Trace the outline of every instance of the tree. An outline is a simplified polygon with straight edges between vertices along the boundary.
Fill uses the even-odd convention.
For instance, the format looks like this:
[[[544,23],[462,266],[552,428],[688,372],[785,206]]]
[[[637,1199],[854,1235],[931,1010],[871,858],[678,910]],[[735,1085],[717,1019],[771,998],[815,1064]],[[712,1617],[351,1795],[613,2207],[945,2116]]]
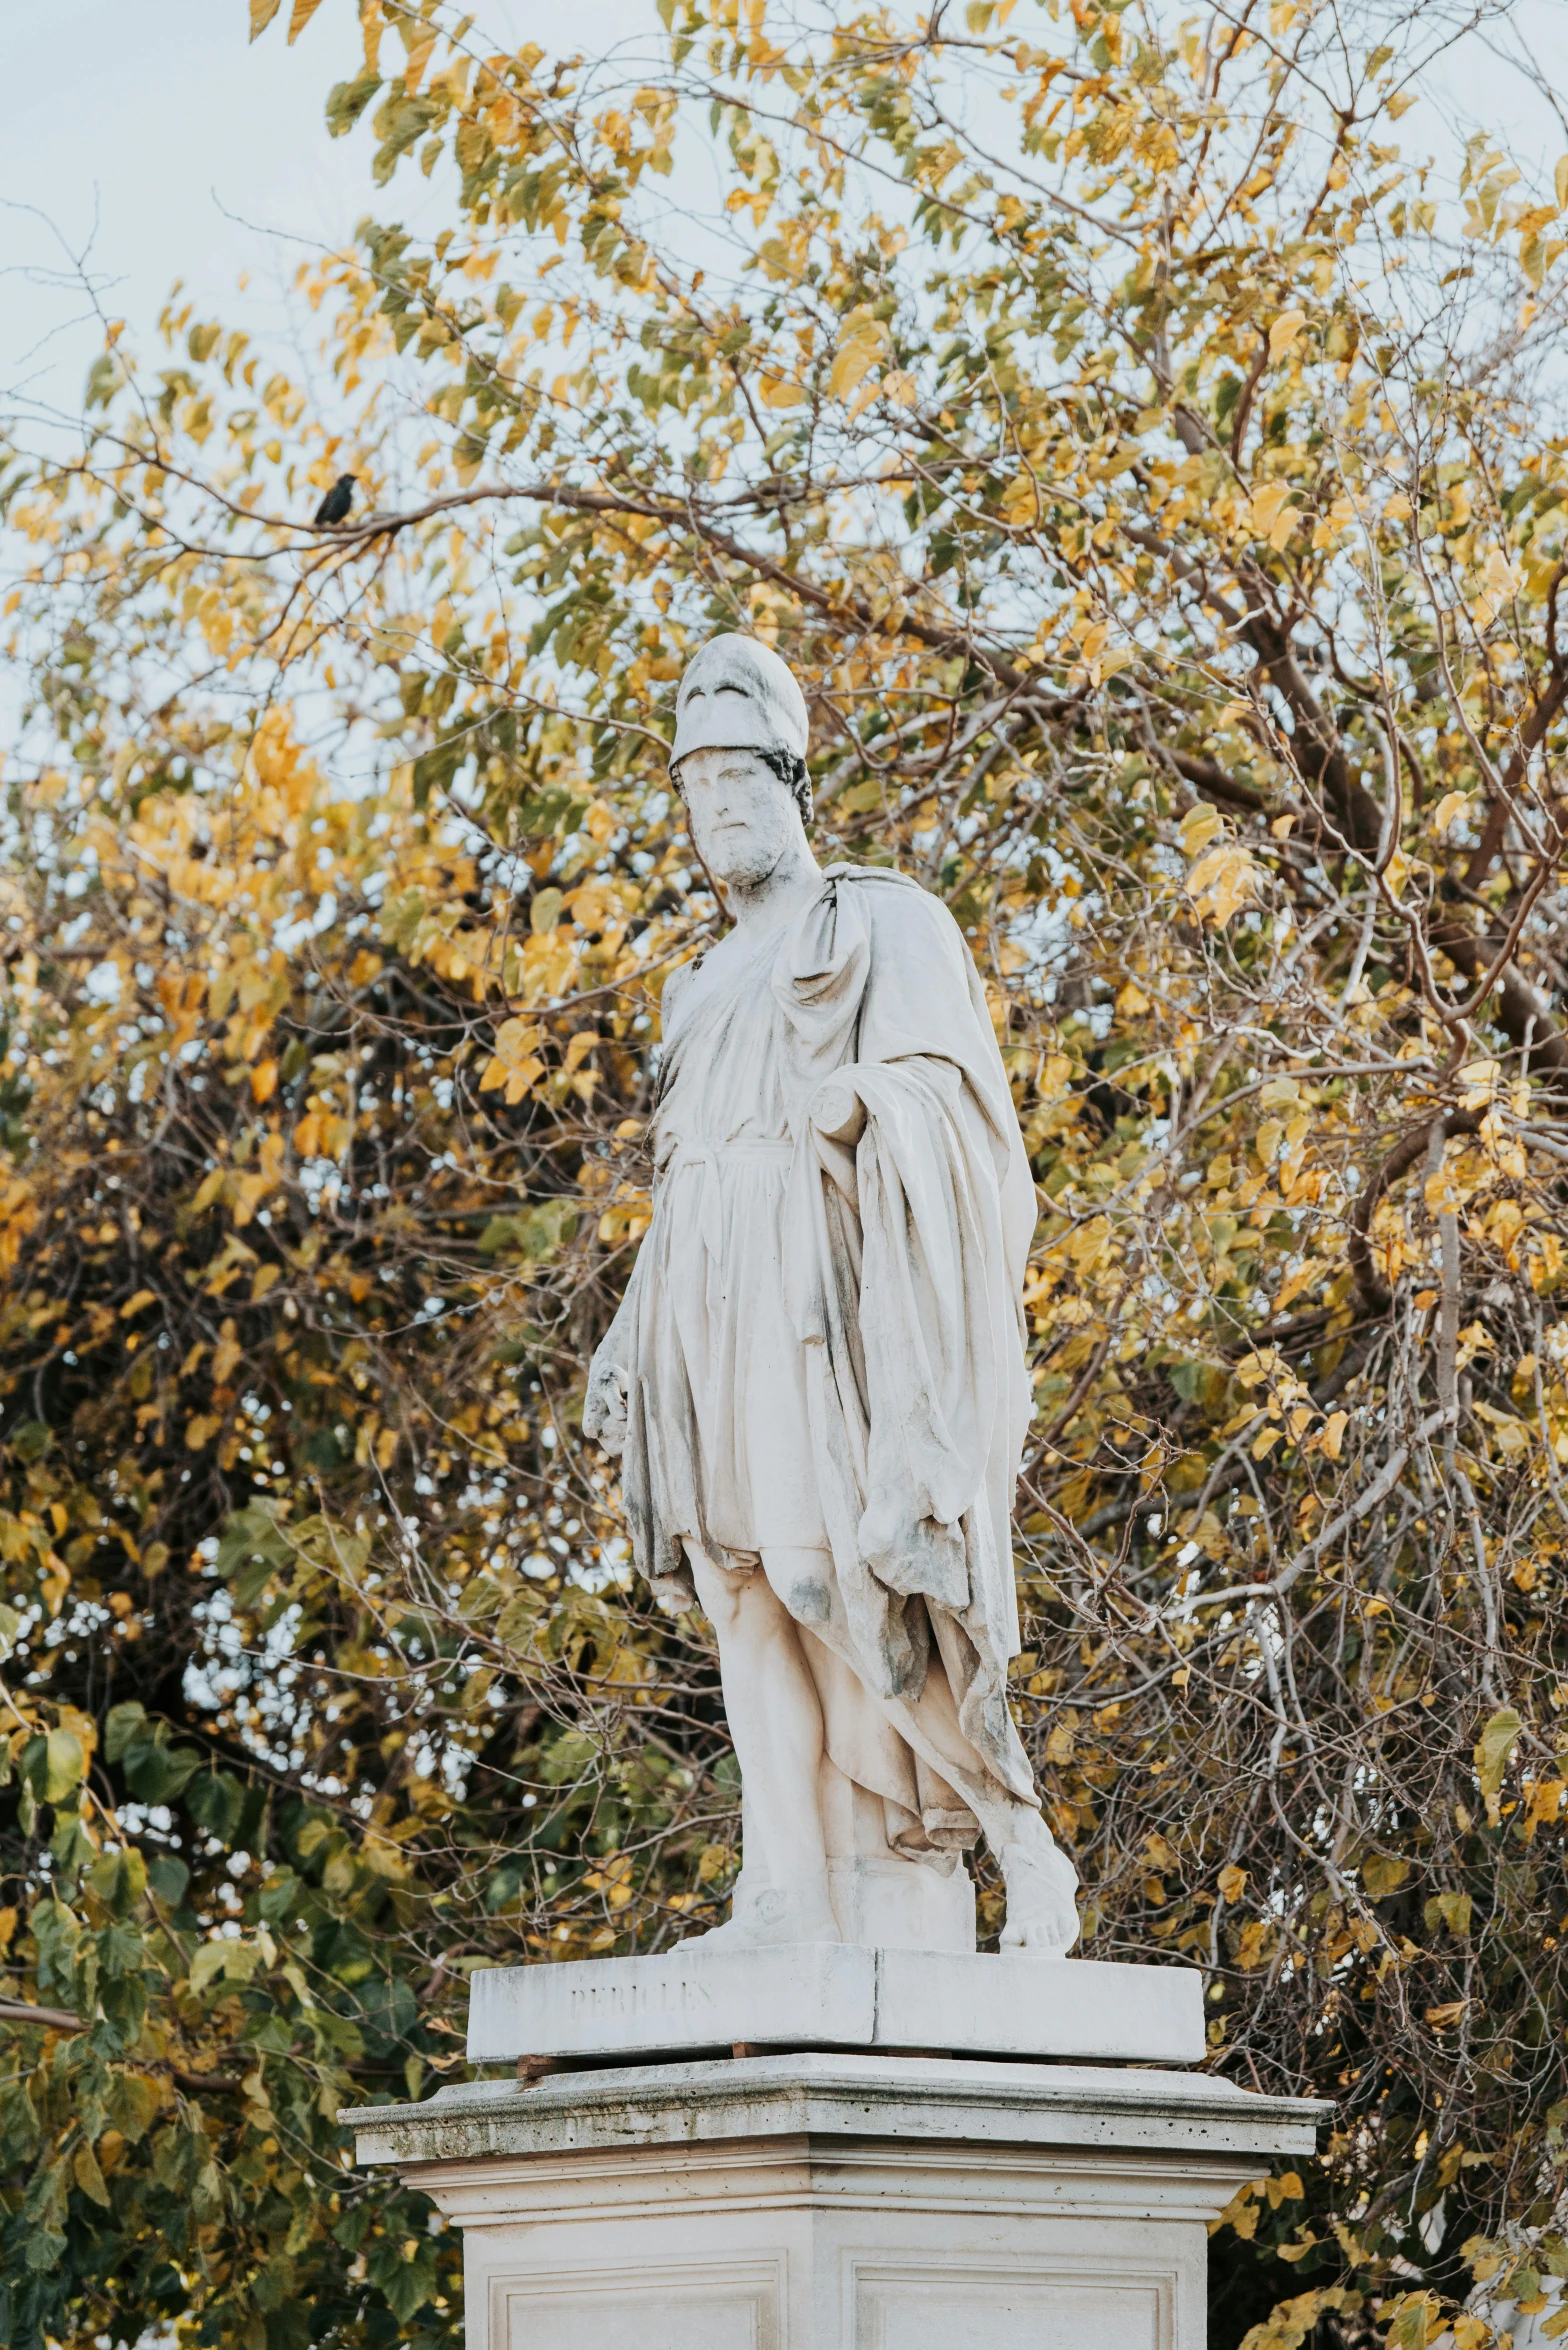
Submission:
[[[1432,7],[1208,6],[1178,28],[1136,6],[845,20],[664,0],[639,58],[498,54],[442,1],[368,0],[332,127],[372,121],[378,187],[415,159],[448,197],[433,241],[379,220],[301,279],[324,336],[314,389],[236,332],[173,307],[156,366],[107,337],[77,458],[7,457],[13,651],[32,683],[9,785],[0,1341],[11,1751],[1,1919],[10,1995],[71,2014],[22,2022],[3,2125],[10,2341],[178,2329],[197,2342],[444,2337],[456,2321],[457,2262],[417,2201],[341,2169],[340,2103],[409,2092],[459,2061],[464,1984],[476,1965],[665,1944],[724,1900],[738,1829],[706,1627],[659,1620],[630,1575],[611,1479],[580,1443],[582,1374],[649,1216],[642,1138],[663,977],[722,923],[663,768],[671,689],[689,649],[719,625],[775,641],[812,685],[819,850],[914,872],[964,923],[989,988],[1042,1198],[1028,1302],[1038,1405],[1017,1527],[1028,1642],[1017,1693],[1056,1825],[1085,1875],[1087,1950],[1205,1966],[1212,2061],[1245,2082],[1333,2095],[1341,2116],[1323,2161],[1240,2194],[1216,2243],[1216,2342],[1427,2342],[1453,2314],[1467,2350],[1562,2270],[1564,1650],[1568,1089],[1562,327],[1568,159],[1540,189],[1477,139],[1454,203],[1391,135],[1433,56],[1478,20]],[[343,525],[304,519],[345,470],[367,491]]]

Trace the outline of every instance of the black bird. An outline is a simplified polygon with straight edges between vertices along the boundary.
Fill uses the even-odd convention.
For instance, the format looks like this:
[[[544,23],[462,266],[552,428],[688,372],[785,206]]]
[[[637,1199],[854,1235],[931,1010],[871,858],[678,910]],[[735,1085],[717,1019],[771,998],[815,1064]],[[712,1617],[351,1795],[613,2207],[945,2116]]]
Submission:
[[[349,518],[358,483],[357,477],[350,473],[345,473],[338,478],[320,503],[314,518],[316,525],[338,526]]]

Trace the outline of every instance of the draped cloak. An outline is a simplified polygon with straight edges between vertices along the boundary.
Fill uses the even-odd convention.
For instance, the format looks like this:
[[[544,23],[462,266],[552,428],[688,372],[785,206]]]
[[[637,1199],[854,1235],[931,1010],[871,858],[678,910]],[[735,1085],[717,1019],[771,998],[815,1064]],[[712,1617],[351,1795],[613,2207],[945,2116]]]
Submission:
[[[957,926],[940,902],[898,874],[834,865],[806,911],[729,965],[709,959],[675,975],[665,992],[665,1045],[654,1125],[655,1211],[611,1339],[629,1377],[623,1490],[636,1561],[666,1604],[693,1604],[686,1543],[731,1572],[754,1572],[765,1549],[819,1553],[823,1572],[784,1589],[822,1698],[827,1752],[845,1774],[883,1800],[888,1843],[910,1855],[974,1840],[973,1794],[1039,1800],[1006,1700],[1006,1667],[1020,1645],[1008,1523],[1030,1404],[1020,1298],[1036,1203],[1010,1092],[978,975]],[[934,1672],[947,1676],[963,1748],[941,1777],[898,1727]]]

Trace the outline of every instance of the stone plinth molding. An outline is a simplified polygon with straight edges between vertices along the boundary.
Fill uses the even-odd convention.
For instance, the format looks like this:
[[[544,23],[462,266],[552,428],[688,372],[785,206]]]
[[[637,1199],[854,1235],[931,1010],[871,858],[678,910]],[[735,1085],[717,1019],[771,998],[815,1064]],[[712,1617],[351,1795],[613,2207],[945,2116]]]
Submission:
[[[1207,2221],[1277,2157],[1309,2154],[1328,2107],[1249,2094],[1221,2081],[1173,2073],[816,2051],[554,2074],[532,2085],[491,2081],[445,2089],[422,2105],[353,2110],[361,2162],[392,2164],[465,2231],[469,2350],[1202,2350]]]

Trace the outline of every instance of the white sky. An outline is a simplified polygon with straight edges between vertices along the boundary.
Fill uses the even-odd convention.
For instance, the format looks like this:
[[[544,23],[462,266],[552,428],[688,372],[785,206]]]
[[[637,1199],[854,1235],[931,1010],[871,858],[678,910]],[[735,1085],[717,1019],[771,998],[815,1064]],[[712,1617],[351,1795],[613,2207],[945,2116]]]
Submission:
[[[418,226],[424,213],[439,221],[439,198],[406,163],[387,190],[371,186],[369,119],[350,138],[330,139],[323,120],[329,87],[359,71],[361,52],[355,13],[341,0],[327,0],[292,49],[283,40],[288,7],[252,47],[245,0],[0,0],[0,47],[7,93],[0,137],[0,415],[18,398],[73,412],[103,334],[73,270],[85,250],[106,316],[126,318],[130,339],[150,358],[156,318],[175,278],[183,279],[201,311],[258,332],[301,258],[345,242],[365,212]],[[602,49],[645,25],[659,31],[651,0],[582,0],[568,11],[552,0],[480,0],[480,20],[500,39],[559,42],[566,22],[572,39]],[[248,270],[252,285],[242,305],[235,284]]]
[[[300,258],[345,241],[366,210],[416,226],[439,219],[440,195],[405,164],[385,191],[369,184],[369,122],[344,141],[327,137],[322,110],[328,87],[359,67],[356,16],[344,0],[327,0],[292,50],[281,37],[288,8],[252,48],[245,0],[0,0],[0,43],[8,94],[0,140],[0,415],[19,401],[72,413],[103,333],[79,284],[71,283],[71,256],[86,250],[106,315],[126,318],[130,339],[151,358],[155,319],[175,277],[183,278],[202,310],[263,335],[282,320],[277,296]],[[1548,174],[1568,134],[1481,42],[1439,68],[1434,101],[1399,126],[1406,155],[1435,149],[1450,160],[1470,128],[1502,128]],[[579,46],[599,56],[629,36],[658,37],[654,0],[475,0],[480,21],[494,38]],[[1514,26],[1523,43],[1568,89],[1568,8],[1563,0],[1520,0]],[[242,304],[234,287],[247,270],[252,286]]]

